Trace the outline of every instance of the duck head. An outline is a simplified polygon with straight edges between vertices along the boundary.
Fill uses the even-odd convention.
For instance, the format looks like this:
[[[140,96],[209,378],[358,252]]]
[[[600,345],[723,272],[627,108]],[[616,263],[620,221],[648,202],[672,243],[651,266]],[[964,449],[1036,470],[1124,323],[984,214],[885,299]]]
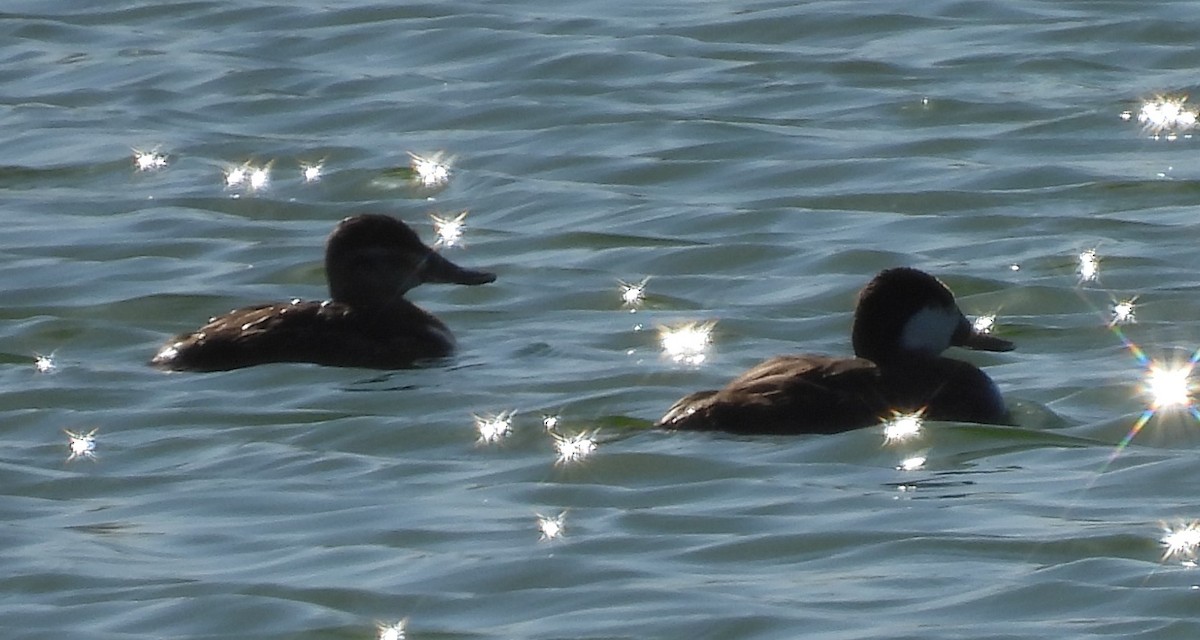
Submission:
[[[382,306],[417,285],[428,282],[475,285],[493,282],[497,278],[493,273],[463,268],[451,262],[423,243],[414,231],[401,221],[386,215],[367,214],[346,218],[337,225],[327,240],[325,258],[325,267],[332,300],[356,307]]]
[[[974,350],[1009,351],[1015,347],[1011,342],[977,332],[959,308],[950,289],[935,277],[914,268],[894,268],[881,271],[860,293],[852,331],[853,348],[857,356],[882,364],[912,357],[935,357],[951,346],[960,346]]]

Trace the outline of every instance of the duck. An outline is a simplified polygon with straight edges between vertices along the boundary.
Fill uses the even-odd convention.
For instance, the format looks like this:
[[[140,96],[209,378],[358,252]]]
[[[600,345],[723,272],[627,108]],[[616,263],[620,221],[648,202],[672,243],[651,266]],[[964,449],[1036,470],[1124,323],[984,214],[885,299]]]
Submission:
[[[170,338],[149,361],[152,366],[174,371],[220,371],[278,362],[299,362],[330,366],[398,370],[452,355],[456,347],[453,335],[443,322],[406,299],[403,294],[421,283],[448,283],[464,285],[480,285],[493,282],[496,274],[458,266],[421,241],[417,233],[402,221],[384,214],[363,214],[345,218],[336,225],[326,241],[324,263],[331,298],[324,301],[294,301],[246,306],[212,318],[199,329]]]
[[[919,414],[922,419],[990,424],[1010,424],[1010,417],[999,389],[988,375],[970,363],[940,355],[951,346],[1002,353],[1014,349],[1012,342],[975,330],[958,306],[952,291],[937,278],[916,268],[901,267],[882,270],[859,292],[851,333],[854,358],[812,354],[782,355],[763,361],[718,390],[699,391],[681,398],[655,425],[664,429],[776,435],[831,434],[877,425],[898,415]]]

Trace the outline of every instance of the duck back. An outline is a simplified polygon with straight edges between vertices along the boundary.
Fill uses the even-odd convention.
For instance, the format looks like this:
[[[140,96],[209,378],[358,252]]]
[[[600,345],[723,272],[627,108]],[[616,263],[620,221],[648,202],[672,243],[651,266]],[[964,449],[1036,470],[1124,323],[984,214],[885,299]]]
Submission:
[[[678,401],[659,422],[660,427],[683,430],[716,430],[747,434],[833,433],[872,423],[883,403],[876,393],[880,378],[878,368],[868,360],[856,358],[835,358],[817,355],[794,355],[771,358],[750,369],[721,389],[693,393]]]
[[[721,389],[692,393],[676,403],[658,423],[659,427],[682,430],[717,430],[742,434],[829,434],[875,425],[895,414],[922,411],[926,419],[991,423],[1005,423],[1008,417],[999,393],[985,373],[968,363],[947,358],[917,358],[883,367],[863,358],[837,358],[820,355],[792,355],[772,358],[750,369]]]
[[[410,367],[422,360],[450,356],[455,348],[453,338],[446,326],[433,316],[411,304],[380,310],[361,311],[336,302],[309,301],[244,307],[212,319],[199,330],[173,338],[155,355],[150,364],[171,370],[218,371],[278,362],[307,362],[321,365],[386,369]]]

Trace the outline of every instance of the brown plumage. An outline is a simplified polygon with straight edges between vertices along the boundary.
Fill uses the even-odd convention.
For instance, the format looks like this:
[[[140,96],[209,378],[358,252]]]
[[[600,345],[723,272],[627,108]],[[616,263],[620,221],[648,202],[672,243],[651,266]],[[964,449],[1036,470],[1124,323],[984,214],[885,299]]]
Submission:
[[[877,424],[897,412],[922,411],[926,419],[1003,424],[1009,418],[997,388],[987,375],[969,363],[939,356],[950,345],[1003,352],[1014,348],[1008,341],[975,333],[943,283],[919,270],[903,268],[882,271],[860,294],[852,332],[856,358],[844,358],[807,354],[774,357],[748,370],[721,389],[693,393],[676,402],[658,423],[662,428],[688,430],[717,430],[748,434],[834,433]]]
[[[404,223],[385,215],[360,215],[345,219],[337,225],[327,241],[325,263],[332,299],[328,301],[297,301],[240,308],[212,319],[198,330],[170,339],[149,363],[166,369],[207,371],[224,370],[275,362],[307,362],[325,365],[387,369],[409,367],[422,360],[450,355],[455,347],[452,334],[440,320],[403,298],[405,292],[423,282],[443,282],[473,285],[495,281],[494,274],[460,268],[433,251]]]

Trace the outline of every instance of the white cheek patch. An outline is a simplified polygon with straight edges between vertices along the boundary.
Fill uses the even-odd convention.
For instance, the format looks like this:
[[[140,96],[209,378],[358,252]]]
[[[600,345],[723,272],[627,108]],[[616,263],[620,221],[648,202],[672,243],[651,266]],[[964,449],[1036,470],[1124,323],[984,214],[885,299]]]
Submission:
[[[961,313],[954,308],[936,307],[926,307],[914,314],[905,324],[900,337],[902,350],[927,353],[935,355],[945,351],[951,344],[951,340],[962,318]]]

